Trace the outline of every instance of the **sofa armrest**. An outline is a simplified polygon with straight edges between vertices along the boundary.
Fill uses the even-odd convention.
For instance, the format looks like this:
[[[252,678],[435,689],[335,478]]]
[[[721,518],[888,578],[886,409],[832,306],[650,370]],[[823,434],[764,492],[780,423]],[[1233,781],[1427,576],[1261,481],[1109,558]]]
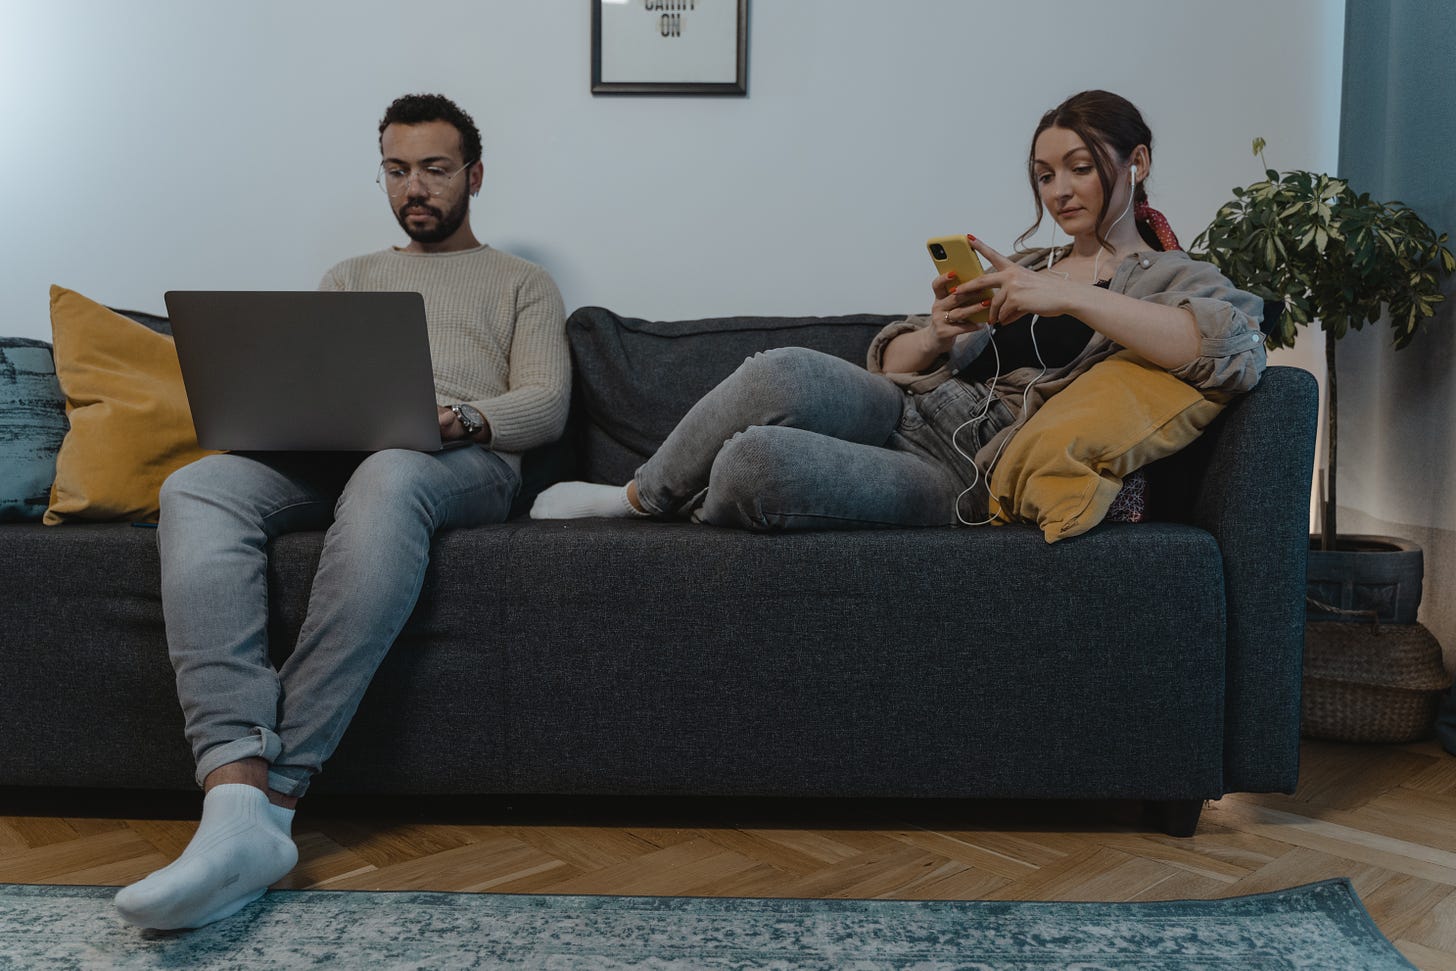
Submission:
[[[1225,787],[1227,791],[1293,791],[1297,781],[1309,504],[1318,411],[1318,391],[1314,376],[1300,368],[1270,366],[1255,389],[1230,405],[1200,443],[1202,473],[1191,495],[1190,521],[1213,534],[1222,552],[1227,606],[1228,647],[1225,732]]]

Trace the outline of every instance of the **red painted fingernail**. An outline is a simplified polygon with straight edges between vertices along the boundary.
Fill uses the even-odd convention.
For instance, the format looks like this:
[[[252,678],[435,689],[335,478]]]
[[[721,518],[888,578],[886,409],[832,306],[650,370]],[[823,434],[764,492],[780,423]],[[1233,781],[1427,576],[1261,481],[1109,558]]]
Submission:
[[[991,300],[987,299],[980,304],[981,307],[991,307]]]
[[[966,236],[968,240],[973,242],[978,240],[974,235],[968,233]]]
[[[958,275],[953,271],[948,271],[946,275],[949,280],[954,280],[958,279]]]

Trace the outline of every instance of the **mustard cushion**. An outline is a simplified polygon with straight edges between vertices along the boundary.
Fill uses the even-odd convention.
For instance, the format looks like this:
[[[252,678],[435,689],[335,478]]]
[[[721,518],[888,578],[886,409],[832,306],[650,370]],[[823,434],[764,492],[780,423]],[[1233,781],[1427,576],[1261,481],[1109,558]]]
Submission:
[[[160,485],[169,473],[209,453],[198,447],[173,341],[66,288],[51,286],[50,299],[55,366],[70,426],[60,446],[49,506],[42,520],[48,525],[77,520],[156,521]]]
[[[1122,351],[1096,364],[1045,403],[1011,439],[992,473],[990,508],[997,522],[1031,522],[1040,526],[1048,543],[1083,533],[1101,522],[1122,486],[1123,478],[1146,464],[1174,453],[1195,440],[1225,405],[1205,398],[1200,391],[1129,351]]]

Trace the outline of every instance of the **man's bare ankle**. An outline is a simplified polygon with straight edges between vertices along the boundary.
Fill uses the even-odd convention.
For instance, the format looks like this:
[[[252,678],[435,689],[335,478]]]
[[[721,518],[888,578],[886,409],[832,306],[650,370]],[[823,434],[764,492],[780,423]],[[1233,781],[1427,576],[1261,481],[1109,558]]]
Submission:
[[[204,792],[210,791],[217,786],[227,784],[246,784],[265,792],[269,792],[267,782],[268,764],[265,759],[253,757],[222,765],[210,772],[203,781]]]
[[[286,809],[291,810],[295,809],[299,800],[299,796],[290,796],[277,791],[270,788],[265,792],[271,804]]]
[[[261,758],[252,757],[223,765],[209,773],[203,784],[204,792],[222,784],[246,784],[258,789],[264,793],[272,804],[290,810],[295,808],[299,800],[298,796],[288,795],[271,788],[268,783],[269,762]]]

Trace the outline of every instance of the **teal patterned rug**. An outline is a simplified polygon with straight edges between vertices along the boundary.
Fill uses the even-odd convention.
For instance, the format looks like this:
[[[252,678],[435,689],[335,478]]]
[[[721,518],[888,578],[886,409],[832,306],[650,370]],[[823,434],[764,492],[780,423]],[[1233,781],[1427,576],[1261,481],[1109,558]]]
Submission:
[[[0,969],[175,969],[328,968],[334,971],[402,969],[740,969],[880,971],[884,969],[1021,969],[1081,971],[1203,971],[1271,969],[1413,969],[1378,931],[1348,881],[1341,878],[1273,893],[1220,900],[1137,903],[972,902],[514,895],[411,892],[275,891],[227,920],[193,932],[141,932],[118,919],[110,902],[116,888],[0,885]]]

